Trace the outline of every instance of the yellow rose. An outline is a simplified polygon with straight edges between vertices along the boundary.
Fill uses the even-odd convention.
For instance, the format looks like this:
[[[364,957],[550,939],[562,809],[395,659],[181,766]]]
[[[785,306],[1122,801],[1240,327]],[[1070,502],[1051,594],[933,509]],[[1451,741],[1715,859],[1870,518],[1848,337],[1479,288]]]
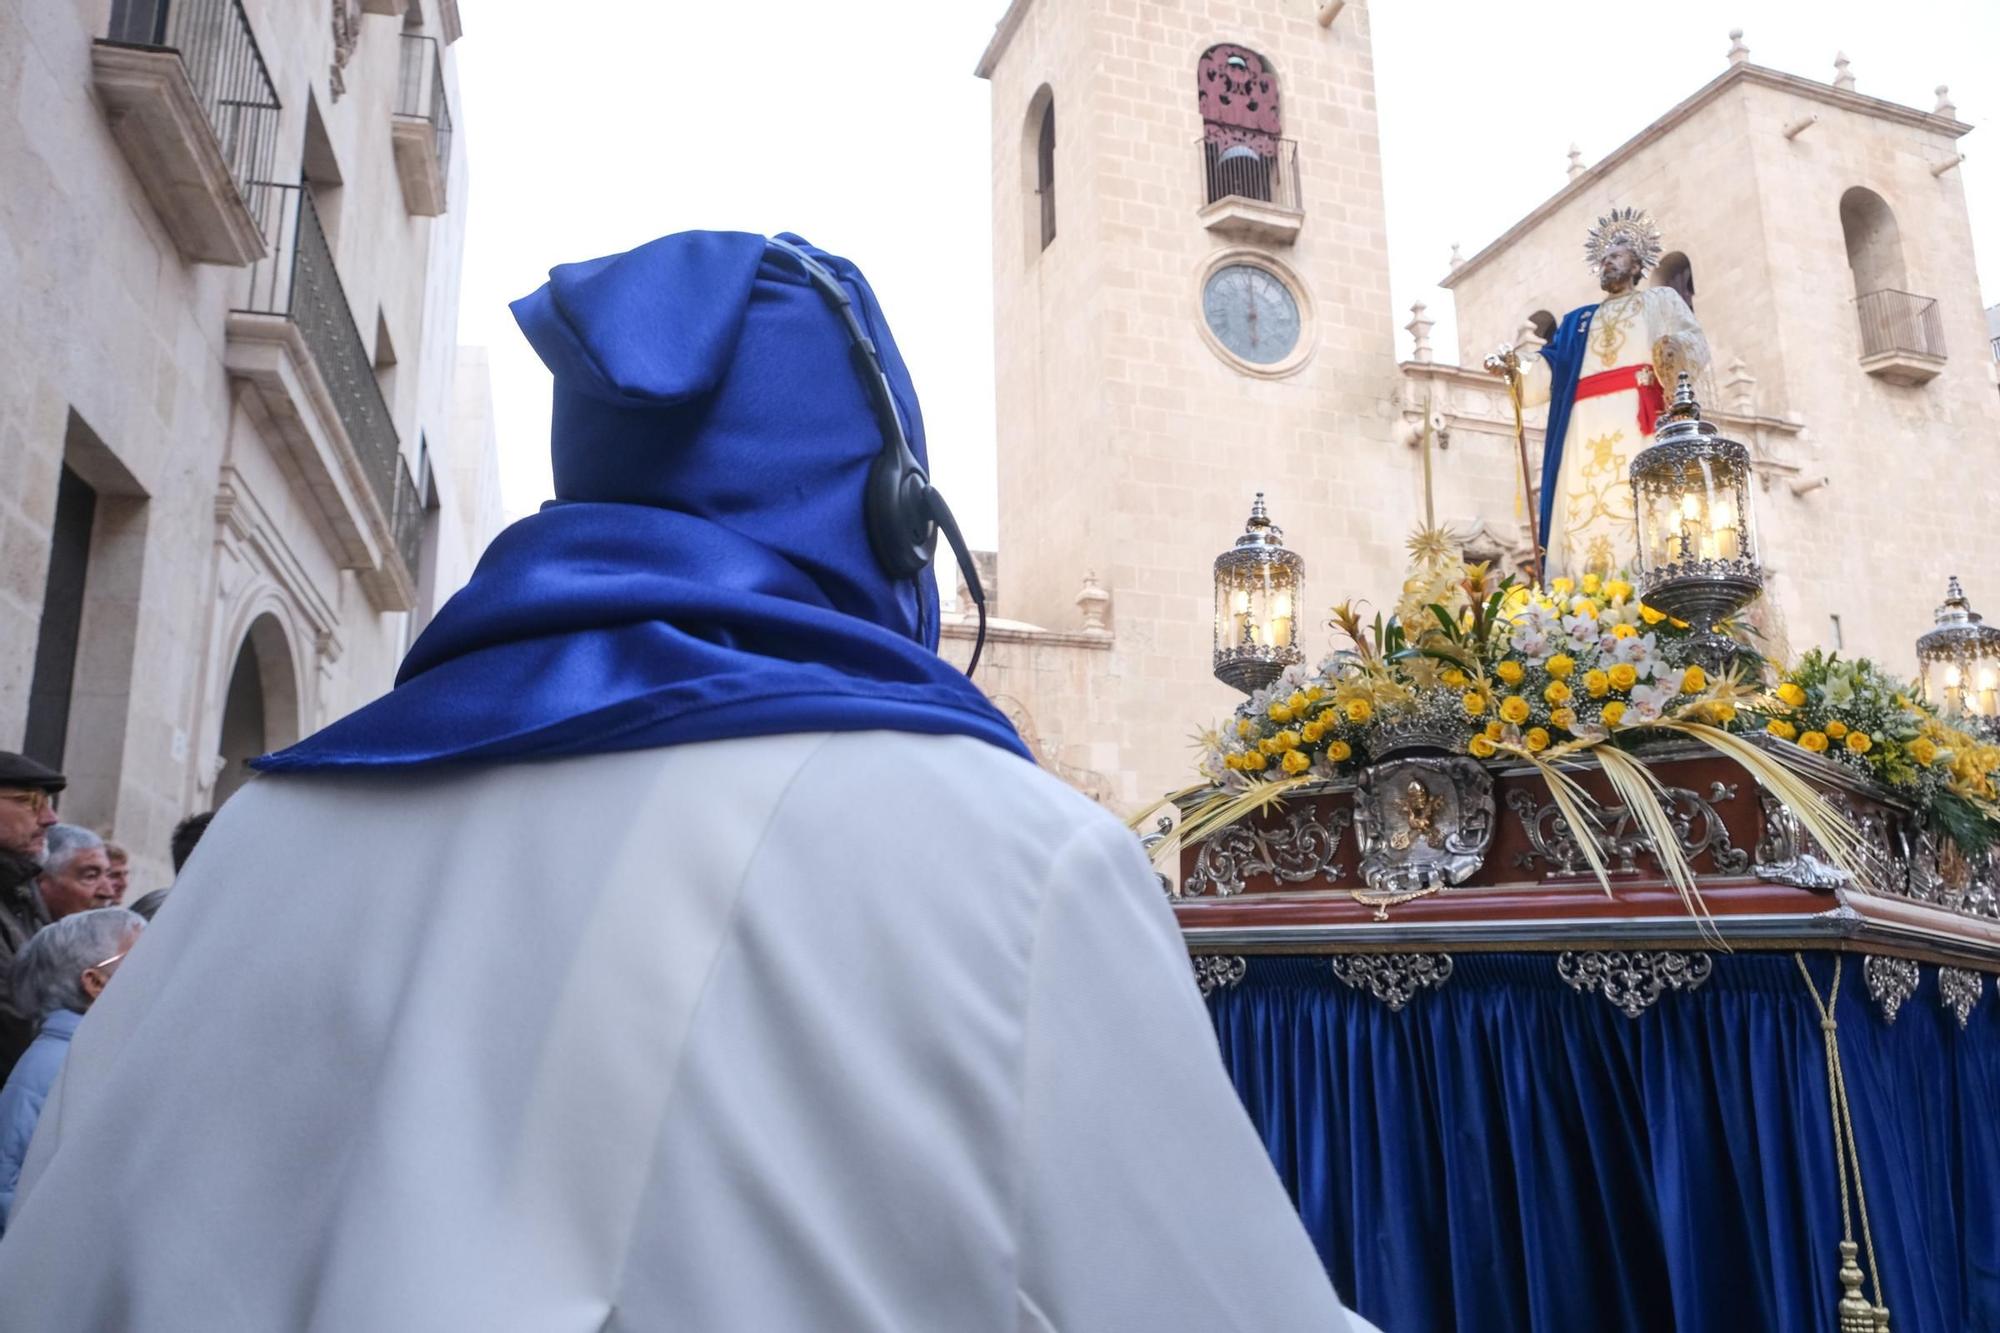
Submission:
[[[1462,707],[1468,716],[1477,717],[1483,714],[1487,707],[1487,700],[1485,695],[1475,690],[1466,692],[1462,697]]]
[[[1616,727],[1622,722],[1627,706],[1621,701],[1611,701],[1603,706],[1601,714],[1603,723],[1608,727]]]
[[[1316,744],[1323,738],[1325,730],[1325,723],[1318,721],[1306,723],[1301,729],[1301,737],[1307,745]]]
[[[1267,765],[1267,759],[1263,753],[1252,751],[1243,755],[1243,768],[1247,771],[1262,771]]]
[[[1327,746],[1326,757],[1330,762],[1337,763],[1342,762],[1350,758],[1352,754],[1352,747],[1345,741],[1336,739]]]
[[[1567,654],[1556,654],[1546,661],[1545,669],[1550,676],[1557,680],[1567,679],[1575,669],[1575,660]]]
[[[1454,668],[1447,668],[1441,674],[1440,680],[1449,688],[1462,689],[1469,684],[1469,678],[1464,671]]]
[[[1274,722],[1281,724],[1291,721],[1292,711],[1287,705],[1281,702],[1274,702],[1269,707],[1267,711],[1269,718]]]
[[[1842,740],[1848,733],[1848,728],[1845,723],[1836,719],[1827,722],[1824,729],[1829,738],[1833,740]]]
[[[1294,751],[1299,748],[1300,738],[1298,733],[1289,729],[1278,732],[1272,739],[1277,749],[1282,752]]]
[[[1597,595],[1602,588],[1603,584],[1601,577],[1595,573],[1586,573],[1581,582],[1581,592],[1593,596]]]
[[[1552,712],[1551,721],[1554,726],[1566,730],[1574,730],[1577,720],[1574,710],[1566,707],[1556,709]]]
[[[1664,614],[1650,606],[1642,603],[1640,609],[1641,618],[1647,625],[1656,625],[1666,618]]]
[[[1305,710],[1309,702],[1307,696],[1301,691],[1294,691],[1286,701],[1286,705],[1295,715]]]
[[[1238,737],[1242,739],[1247,739],[1255,734],[1256,726],[1252,721],[1246,718],[1238,721],[1236,729]]]
[[[1799,738],[1799,744],[1804,748],[1815,753],[1823,753],[1829,744],[1828,739],[1824,733],[1816,730],[1810,730],[1803,733]]]
[[[1622,691],[1628,691],[1633,688],[1637,680],[1637,669],[1632,663],[1618,662],[1609,667],[1608,676],[1609,682],[1612,687]]]
[[[1636,627],[1626,623],[1621,623],[1613,626],[1612,633],[1616,639],[1629,639],[1637,637],[1638,633]]]
[[[1577,597],[1572,604],[1574,614],[1596,620],[1599,614],[1599,606],[1594,600],[1584,597]]]
[[[1304,772],[1310,767],[1311,759],[1303,750],[1291,750],[1285,754],[1281,762],[1281,766],[1284,772],[1289,775],[1296,775]]]
[[[1610,681],[1606,672],[1600,669],[1593,668],[1585,673],[1584,682],[1586,692],[1593,698],[1602,698],[1610,689]]]
[[[1244,766],[1244,755],[1237,753],[1231,753],[1224,756],[1223,763],[1226,769],[1233,771],[1241,771]]]
[[[1537,752],[1546,748],[1550,742],[1549,732],[1540,727],[1534,727],[1527,730],[1524,736],[1524,741],[1527,749],[1532,752]]]
[[[1606,582],[1604,589],[1605,594],[1616,602],[1623,601],[1630,598],[1633,592],[1633,587],[1629,582],[1615,578]]]
[[[1558,597],[1566,597],[1574,591],[1575,586],[1574,581],[1566,577],[1562,577],[1554,580],[1549,586],[1549,590],[1552,595]]]
[[[1926,737],[1918,737],[1909,744],[1908,749],[1913,760],[1921,766],[1928,766],[1936,762],[1938,755],[1937,745]]]
[[[1782,683],[1777,687],[1776,694],[1780,701],[1790,707],[1795,708],[1802,706],[1806,701],[1806,695],[1804,690],[1794,682],[1787,681]]]
[[[1693,694],[1705,689],[1708,683],[1704,670],[1698,665],[1692,665],[1685,669],[1682,686],[1683,692]]]
[[[1490,720],[1485,725],[1483,733],[1487,739],[1497,742],[1504,737],[1504,726],[1500,721]]]
[[[1325,692],[1322,687],[1315,685],[1307,688],[1304,692],[1306,699],[1310,702],[1315,702],[1322,698]]]
[[[1509,659],[1499,663],[1495,669],[1495,674],[1506,684],[1511,686],[1519,684],[1524,677],[1525,673],[1523,666],[1519,662]]]
[[[1557,680],[1550,683],[1543,691],[1543,697],[1547,702],[1557,705],[1569,702],[1573,697],[1571,687],[1561,680]]]
[[[1766,731],[1777,738],[1785,740],[1791,740],[1795,738],[1797,733],[1796,728],[1789,722],[1782,719],[1773,719],[1767,722]]]
[[[1259,741],[1257,747],[1258,752],[1265,756],[1272,756],[1282,753],[1282,749],[1274,736],[1265,738]]]
[[[1373,707],[1367,699],[1356,698],[1348,700],[1344,707],[1344,712],[1350,722],[1358,724],[1367,722],[1372,715]]]
[[[1734,704],[1724,701],[1711,701],[1701,706],[1705,720],[1720,725],[1733,721],[1737,715],[1737,710]]]
[[[1518,725],[1526,721],[1530,714],[1530,706],[1526,700],[1519,696],[1508,696],[1499,706],[1500,716],[1507,722]]]
[[[1474,735],[1468,742],[1468,751],[1474,757],[1483,759],[1492,757],[1496,752],[1495,743],[1482,735]]]
[[[1865,732],[1856,730],[1849,732],[1845,739],[1845,747],[1852,753],[1859,755],[1868,753],[1873,745],[1871,737]]]

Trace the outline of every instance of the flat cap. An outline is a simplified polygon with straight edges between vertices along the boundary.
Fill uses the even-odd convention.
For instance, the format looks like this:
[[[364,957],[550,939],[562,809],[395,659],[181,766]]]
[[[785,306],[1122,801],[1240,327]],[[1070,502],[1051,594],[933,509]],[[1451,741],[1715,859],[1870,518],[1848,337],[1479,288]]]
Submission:
[[[66,777],[30,758],[14,752],[0,751],[0,787],[39,789],[50,793],[61,792],[66,786]]]

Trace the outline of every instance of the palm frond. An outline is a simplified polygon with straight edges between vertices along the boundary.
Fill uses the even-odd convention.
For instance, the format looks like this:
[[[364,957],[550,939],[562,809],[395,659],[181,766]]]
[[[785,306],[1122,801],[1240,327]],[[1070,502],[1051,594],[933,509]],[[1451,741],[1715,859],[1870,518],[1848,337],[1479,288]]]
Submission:
[[[1676,888],[1689,915],[1699,924],[1704,937],[1727,949],[1713,917],[1699,893],[1694,873],[1663,803],[1665,786],[1648,767],[1623,750],[1606,745],[1597,752],[1608,781],[1647,835],[1656,858],[1669,882]]]

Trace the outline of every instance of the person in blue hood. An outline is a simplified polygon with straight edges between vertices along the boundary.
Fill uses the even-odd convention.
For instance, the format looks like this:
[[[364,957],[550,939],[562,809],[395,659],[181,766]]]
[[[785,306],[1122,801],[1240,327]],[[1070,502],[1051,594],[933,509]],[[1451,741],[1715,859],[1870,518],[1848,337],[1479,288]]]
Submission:
[[[1037,768],[1012,729],[964,675],[938,658],[933,524],[963,549],[925,475],[928,453],[914,387],[876,298],[856,267],[793,236],[693,232],[556,271],[514,311],[555,378],[553,503],[504,532],[415,645],[389,694],[276,756],[218,814],[164,912],[80,1033],[32,1143],[0,1262],[9,1320],[48,1333],[102,1329],[555,1330],[1340,1330],[1351,1326],[1220,1064],[1180,937],[1139,845],[1118,821]]]

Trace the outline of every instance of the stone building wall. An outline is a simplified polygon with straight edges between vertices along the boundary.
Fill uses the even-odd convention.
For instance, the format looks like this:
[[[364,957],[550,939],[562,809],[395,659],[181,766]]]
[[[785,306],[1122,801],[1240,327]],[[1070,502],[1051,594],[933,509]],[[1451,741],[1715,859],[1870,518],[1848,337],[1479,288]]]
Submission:
[[[1644,206],[1662,226],[1666,251],[1687,255],[1696,281],[1695,309],[1715,356],[1704,399],[1751,448],[1762,476],[1758,515],[1772,578],[1768,613],[1789,650],[1839,646],[1914,672],[1914,643],[1951,572],[1965,576],[1974,598],[2000,607],[2000,563],[1994,545],[2000,505],[1990,488],[1962,483],[2000,468],[2000,413],[1978,300],[1969,219],[1956,160],[1967,126],[1949,115],[1904,107],[1744,62],[1734,64],[1443,279],[1457,302],[1461,360],[1473,365],[1538,309],[1560,314],[1600,295],[1578,256],[1591,220],[1614,204]],[[1946,357],[1926,384],[1898,383],[1864,369],[1855,287],[1841,221],[1841,197],[1857,186],[1881,196],[1895,216],[1906,290],[1937,299]]]
[[[1007,616],[1062,631],[1077,625],[1073,597],[1091,570],[1111,594],[1111,645],[1077,660],[1092,682],[1085,699],[1030,691],[1039,726],[1089,750],[1113,805],[1130,808],[1188,780],[1190,732],[1227,712],[1235,694],[1209,676],[1212,558],[1240,532],[1254,488],[1271,491],[1272,514],[1308,563],[1308,607],[1348,590],[1392,589],[1401,572],[1403,540],[1421,505],[1417,454],[1401,443],[1367,6],[1356,0],[1324,27],[1310,9],[1122,0],[1018,0],[1007,12],[979,70],[993,82],[995,275],[1001,566]],[[1289,242],[1225,234],[1204,225],[1195,68],[1204,50],[1225,41],[1253,49],[1275,70],[1283,98],[1284,137],[1297,141],[1303,218]],[[1247,254],[1289,275],[1309,307],[1310,356],[1282,376],[1253,374],[1213,351],[1203,332],[1201,278],[1225,254]],[[1057,106],[1057,237],[1044,252],[1030,238],[1034,93],[1047,84]]]
[[[255,669],[237,691],[271,745],[282,744],[386,689],[410,633],[410,611],[386,611],[327,518],[328,507],[266,402],[232,368],[231,311],[253,305],[257,267],[193,261],[113,128],[121,116],[94,70],[110,7],[99,0],[0,3],[0,291],[0,477],[0,747],[22,744],[43,617],[59,476],[65,464],[98,493],[62,763],[72,778],[63,813],[127,844],[137,859],[136,887],[165,882],[167,834],[177,819],[214,801],[233,671],[247,643]],[[466,496],[457,487],[467,460],[454,437],[457,281],[465,215],[464,128],[448,41],[458,24],[455,0],[422,0],[416,7],[361,0],[269,0],[243,9],[279,102],[270,180],[298,182],[310,124],[341,183],[322,197],[341,292],[394,423],[404,466],[421,478],[427,455],[439,502],[430,523],[456,552],[481,543],[497,518],[492,496]],[[442,215],[413,214],[391,148],[406,30],[439,38],[453,133]],[[353,38],[334,90],[337,28]],[[240,708],[228,727],[255,738]],[[492,447],[475,435],[463,452]],[[444,588],[419,590],[434,604]]]

